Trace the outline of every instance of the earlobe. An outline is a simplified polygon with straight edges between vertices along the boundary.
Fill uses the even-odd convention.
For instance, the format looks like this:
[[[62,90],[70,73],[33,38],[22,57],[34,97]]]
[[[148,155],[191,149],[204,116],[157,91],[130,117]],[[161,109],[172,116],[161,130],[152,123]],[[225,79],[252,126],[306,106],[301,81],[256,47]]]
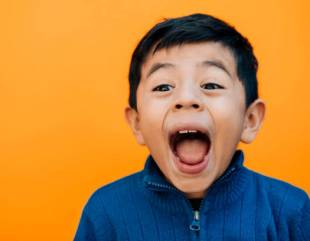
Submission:
[[[130,107],[126,107],[125,110],[125,118],[135,137],[139,145],[145,145],[144,139],[140,129],[140,122],[138,112],[134,109]]]
[[[265,113],[265,104],[261,99],[257,99],[249,106],[246,112],[245,116],[244,125],[241,137],[241,141],[244,143],[251,143],[255,138],[261,126],[264,119]]]

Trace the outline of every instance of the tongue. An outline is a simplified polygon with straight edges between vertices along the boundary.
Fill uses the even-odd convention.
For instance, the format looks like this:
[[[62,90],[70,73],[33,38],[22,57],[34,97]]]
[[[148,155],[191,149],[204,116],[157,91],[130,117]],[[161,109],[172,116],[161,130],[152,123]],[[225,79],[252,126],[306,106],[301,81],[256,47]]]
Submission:
[[[204,141],[196,139],[192,140],[185,139],[176,145],[176,152],[178,156],[181,160],[183,162],[194,165],[202,161],[208,150],[208,144]]]

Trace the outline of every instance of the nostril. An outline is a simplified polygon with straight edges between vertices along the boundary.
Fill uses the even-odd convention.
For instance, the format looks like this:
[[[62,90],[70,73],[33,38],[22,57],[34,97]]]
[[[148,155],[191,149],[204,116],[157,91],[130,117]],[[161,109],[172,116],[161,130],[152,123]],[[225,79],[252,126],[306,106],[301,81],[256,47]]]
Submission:
[[[192,104],[192,107],[196,109],[200,109],[198,108],[200,107],[199,104]],[[183,106],[180,104],[176,104],[175,107],[177,109],[181,109]]]
[[[178,109],[182,108],[182,105],[178,104],[174,107],[176,107],[176,109]]]

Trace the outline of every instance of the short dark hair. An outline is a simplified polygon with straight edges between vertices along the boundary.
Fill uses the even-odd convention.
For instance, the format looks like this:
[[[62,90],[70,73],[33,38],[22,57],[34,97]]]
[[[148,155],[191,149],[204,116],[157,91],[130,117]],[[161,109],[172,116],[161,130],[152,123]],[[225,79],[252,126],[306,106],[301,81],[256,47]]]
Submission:
[[[158,50],[175,46],[188,43],[198,43],[210,41],[213,42],[219,42],[230,49],[235,59],[238,77],[244,86],[246,99],[246,107],[247,107],[258,98],[258,91],[257,74],[258,62],[253,52],[253,48],[249,42],[248,39],[243,36],[232,26],[222,20],[206,14],[194,14],[176,18],[165,19],[164,21],[157,24],[151,29],[146,34],[140,41],[133,53],[130,65],[129,76],[130,89],[129,102],[130,107],[137,110],[136,92],[141,78],[141,69],[143,64],[151,50],[153,49],[153,54]]]

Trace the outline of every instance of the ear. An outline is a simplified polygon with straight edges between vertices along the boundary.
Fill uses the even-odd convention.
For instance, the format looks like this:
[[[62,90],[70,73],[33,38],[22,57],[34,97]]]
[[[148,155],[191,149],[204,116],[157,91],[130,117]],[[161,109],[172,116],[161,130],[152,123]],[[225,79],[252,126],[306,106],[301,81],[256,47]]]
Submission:
[[[133,133],[139,145],[145,145],[144,139],[140,129],[140,121],[138,112],[134,109],[130,107],[126,107],[125,110],[125,118]]]
[[[261,126],[264,119],[265,113],[265,104],[261,99],[257,99],[250,105],[246,111],[244,122],[243,131],[242,130],[241,141],[244,143],[251,143],[255,138]]]

